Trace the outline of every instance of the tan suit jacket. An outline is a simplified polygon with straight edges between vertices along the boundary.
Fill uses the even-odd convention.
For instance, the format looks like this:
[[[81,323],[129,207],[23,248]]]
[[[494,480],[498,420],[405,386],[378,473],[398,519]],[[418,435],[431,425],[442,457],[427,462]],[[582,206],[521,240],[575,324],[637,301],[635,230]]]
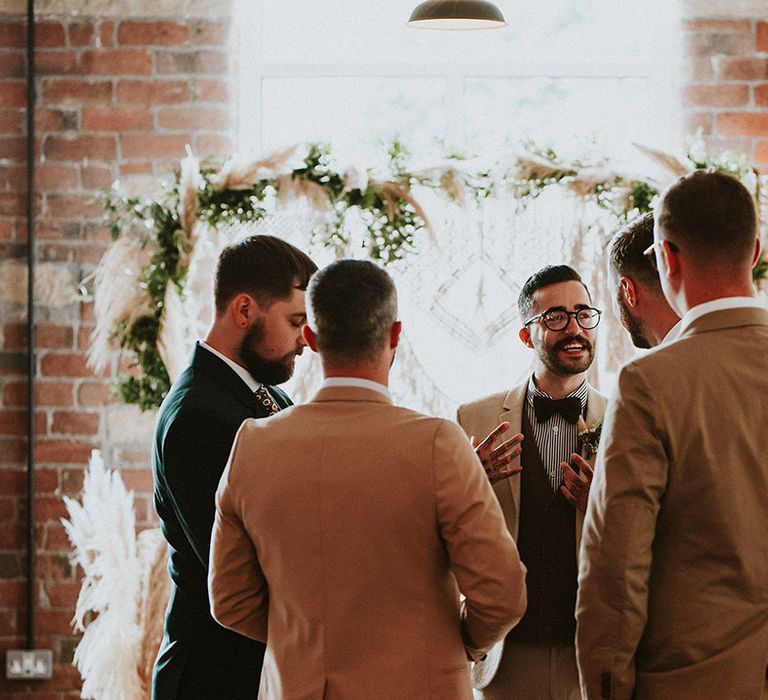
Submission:
[[[244,422],[219,487],[210,563],[209,588],[213,615],[221,624],[267,644],[259,697],[265,699],[388,700],[471,699],[467,657],[482,655],[519,620],[525,609],[524,569],[479,461],[462,432],[453,423],[394,406],[375,390],[352,387],[323,388],[310,403],[285,410],[266,420]],[[460,607],[459,590],[467,597]]]
[[[584,528],[577,613],[577,653],[583,692],[587,698],[705,700],[759,699],[763,688],[768,648],[768,463],[766,452],[768,414],[768,313],[755,307],[712,312],[694,320],[676,341],[627,364],[620,374],[616,393],[608,409]]]
[[[495,394],[461,406],[457,412],[457,420],[468,436],[473,436],[481,440],[503,421],[510,422],[510,428],[504,437],[507,438],[521,432],[524,405],[529,379],[527,379],[507,392]],[[504,513],[509,532],[517,540],[519,524],[520,486],[520,474],[495,483],[493,488]],[[487,660],[475,664],[473,670],[473,685],[477,688],[485,687],[493,678],[501,661],[503,648],[503,640],[488,656]],[[606,404],[605,396],[590,387],[588,392],[586,422],[588,428],[592,429],[602,420]],[[583,518],[581,512],[577,510],[575,535],[577,552],[579,548]],[[587,458],[591,465],[594,461],[594,455]],[[518,457],[512,465],[520,465]]]

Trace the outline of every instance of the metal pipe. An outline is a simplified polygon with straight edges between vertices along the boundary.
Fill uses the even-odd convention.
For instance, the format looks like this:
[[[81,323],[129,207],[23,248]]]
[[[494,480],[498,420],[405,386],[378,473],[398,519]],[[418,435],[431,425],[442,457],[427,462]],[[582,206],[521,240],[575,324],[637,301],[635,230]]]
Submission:
[[[35,522],[35,399],[36,358],[35,351],[35,316],[34,295],[36,254],[35,249],[35,131],[34,119],[36,99],[35,76],[35,27],[34,0],[27,0],[27,42],[26,46],[27,66],[27,231],[27,375],[28,382],[27,471],[27,568],[26,615],[26,647],[31,650],[35,648],[35,551],[36,547]]]

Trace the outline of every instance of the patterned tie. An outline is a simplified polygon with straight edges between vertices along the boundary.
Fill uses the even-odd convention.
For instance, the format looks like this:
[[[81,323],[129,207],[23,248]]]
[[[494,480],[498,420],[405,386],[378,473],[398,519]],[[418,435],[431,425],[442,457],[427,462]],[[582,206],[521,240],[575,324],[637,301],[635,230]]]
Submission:
[[[267,390],[265,385],[261,384],[258,389],[254,392],[254,396],[261,405],[265,407],[268,415],[272,415],[278,412],[280,408]]]

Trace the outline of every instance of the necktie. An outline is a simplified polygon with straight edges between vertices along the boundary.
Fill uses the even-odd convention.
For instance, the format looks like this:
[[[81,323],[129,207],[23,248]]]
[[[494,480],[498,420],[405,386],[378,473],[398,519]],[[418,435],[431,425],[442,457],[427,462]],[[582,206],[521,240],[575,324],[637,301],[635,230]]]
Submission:
[[[581,403],[580,399],[576,397],[572,397],[556,400],[544,396],[534,395],[533,399],[536,418],[540,422],[544,422],[556,413],[560,414],[570,423],[576,424],[581,413]]]
[[[260,404],[266,408],[268,415],[272,415],[278,412],[280,409],[264,385],[262,384],[254,393],[254,395],[259,404]]]

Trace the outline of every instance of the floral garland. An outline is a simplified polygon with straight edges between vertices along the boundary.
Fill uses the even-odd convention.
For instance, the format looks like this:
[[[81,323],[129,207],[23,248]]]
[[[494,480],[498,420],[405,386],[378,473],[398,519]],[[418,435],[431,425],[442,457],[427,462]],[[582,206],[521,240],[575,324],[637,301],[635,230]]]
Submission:
[[[120,294],[114,289],[115,275],[124,269],[124,256],[106,254],[96,275],[96,305],[97,329],[89,358],[93,367],[106,367],[112,339],[135,356],[136,373],[117,373],[116,389],[123,402],[138,404],[142,410],[159,406],[172,383],[158,347],[169,285],[183,291],[198,220],[212,227],[259,221],[268,216],[278,201],[302,196],[324,215],[312,234],[312,241],[345,255],[351,240],[345,226],[348,213],[356,209],[366,230],[363,244],[371,258],[387,266],[417,251],[417,240],[430,226],[426,215],[412,193],[414,187],[424,187],[461,206],[505,192],[524,204],[552,186],[565,187],[580,197],[590,199],[616,216],[617,228],[649,208],[662,187],[652,178],[635,178],[609,169],[605,163],[565,162],[551,149],[528,148],[526,153],[516,156],[509,164],[471,169],[472,162],[463,154],[453,154],[438,166],[409,170],[409,152],[399,141],[389,147],[389,172],[383,179],[352,168],[337,170],[328,147],[315,145],[281,151],[252,164],[233,159],[218,167],[200,164],[190,153],[163,197],[156,201],[127,196],[115,188],[101,197],[113,241],[127,239],[138,243],[137,279],[130,282],[140,294]],[[637,146],[668,173],[678,177],[694,169],[717,168],[749,183],[759,202],[761,198],[760,179],[746,161],[730,157],[710,158],[694,146],[684,161]],[[755,283],[768,278],[768,259],[763,258],[755,268]],[[129,248],[136,259],[136,245]]]

